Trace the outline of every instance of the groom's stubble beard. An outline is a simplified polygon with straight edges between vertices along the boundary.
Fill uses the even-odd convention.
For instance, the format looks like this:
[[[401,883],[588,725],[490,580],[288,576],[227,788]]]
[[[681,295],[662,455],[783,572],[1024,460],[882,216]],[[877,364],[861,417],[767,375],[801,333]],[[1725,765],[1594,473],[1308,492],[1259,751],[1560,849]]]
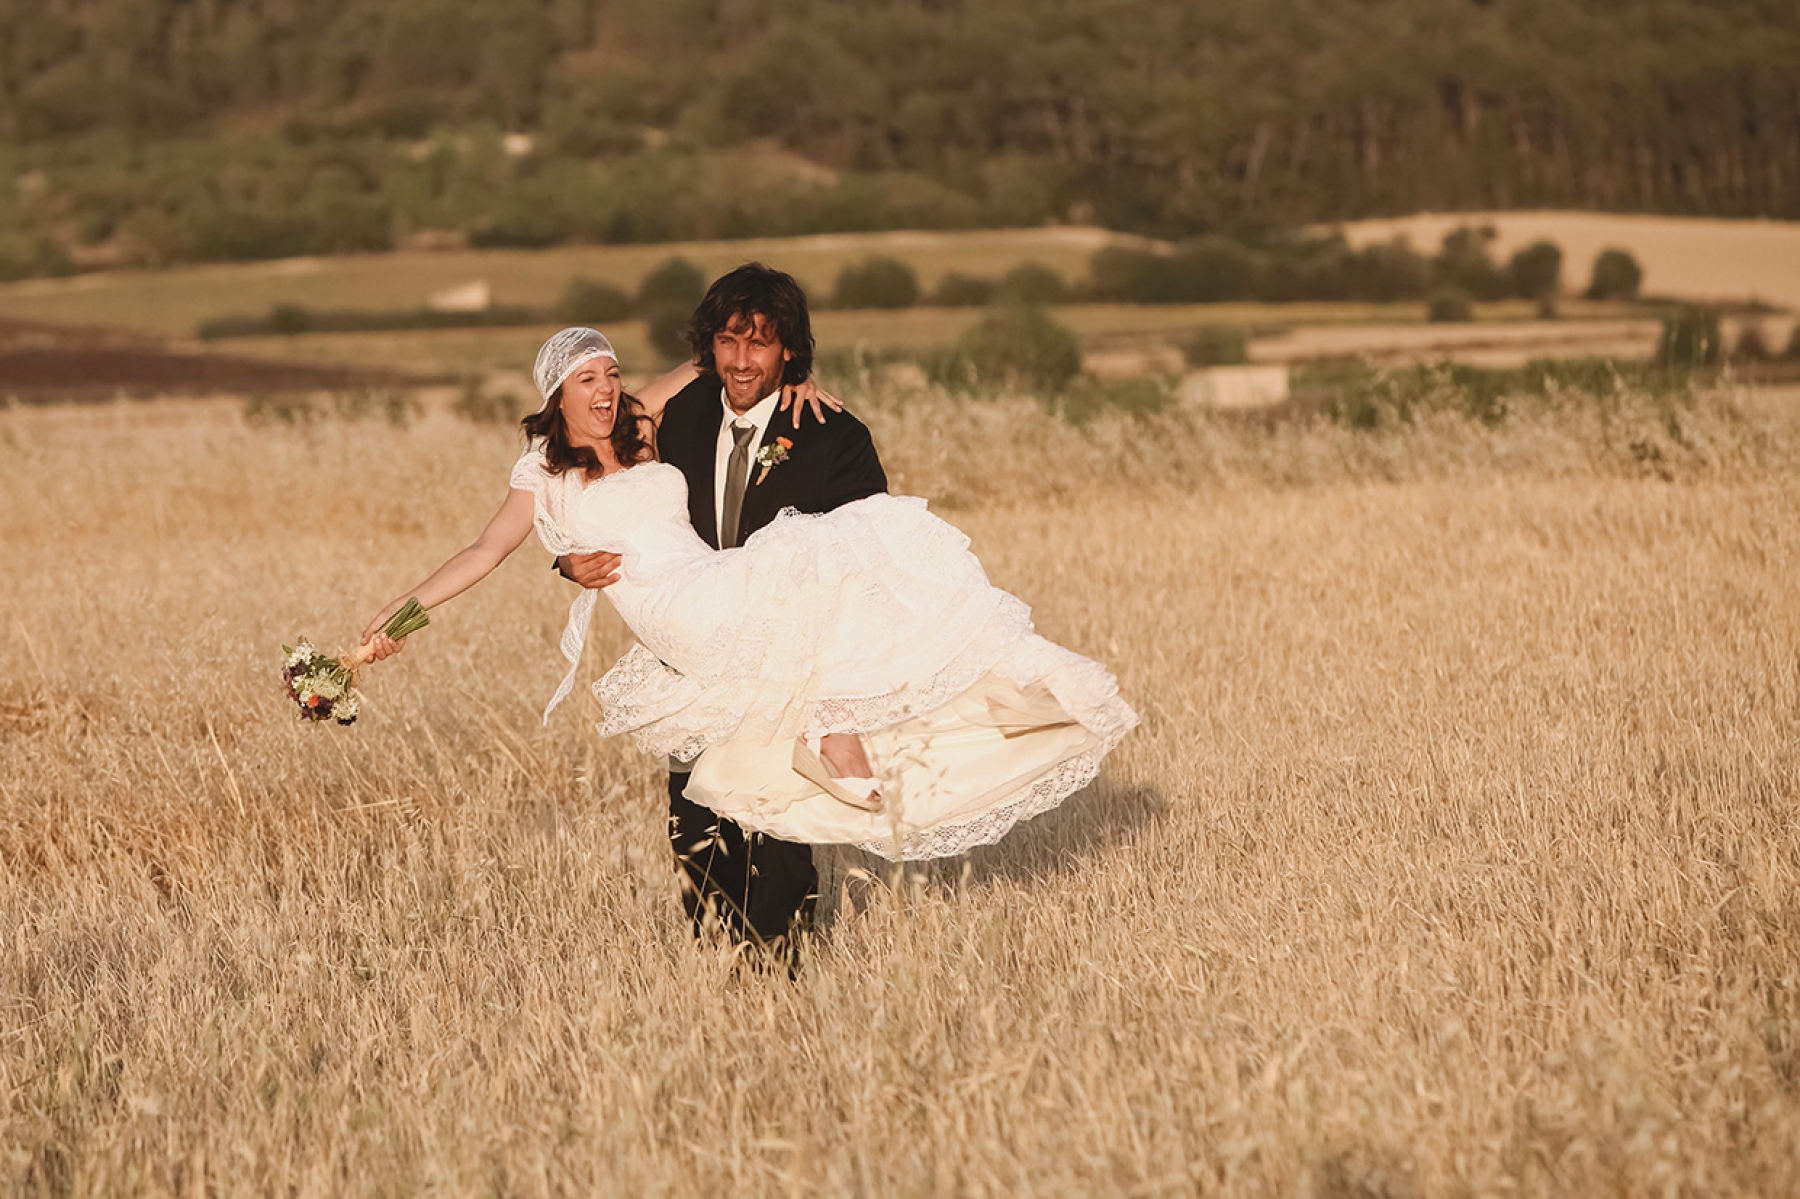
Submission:
[[[747,413],[772,391],[781,386],[781,375],[778,371],[772,378],[766,374],[757,375],[757,381],[737,384],[729,374],[722,372],[721,376],[724,386],[727,405],[739,416]]]

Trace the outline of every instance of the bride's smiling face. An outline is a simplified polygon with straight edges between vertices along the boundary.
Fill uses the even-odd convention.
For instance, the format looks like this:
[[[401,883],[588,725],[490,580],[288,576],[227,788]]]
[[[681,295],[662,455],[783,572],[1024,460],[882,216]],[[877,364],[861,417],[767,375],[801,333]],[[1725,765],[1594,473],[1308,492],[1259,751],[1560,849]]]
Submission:
[[[562,384],[560,407],[571,445],[597,446],[609,439],[614,427],[623,391],[622,378],[617,361],[611,357],[601,356],[592,359],[578,367]]]

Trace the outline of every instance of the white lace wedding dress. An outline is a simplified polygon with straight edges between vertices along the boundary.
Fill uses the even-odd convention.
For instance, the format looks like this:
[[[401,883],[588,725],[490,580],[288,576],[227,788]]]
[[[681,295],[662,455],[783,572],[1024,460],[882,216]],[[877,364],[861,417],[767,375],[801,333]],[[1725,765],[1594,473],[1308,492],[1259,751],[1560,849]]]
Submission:
[[[517,461],[510,484],[534,495],[536,529],[551,554],[607,550],[623,555],[619,581],[603,591],[640,641],[593,686],[603,710],[602,736],[627,732],[648,753],[694,763],[687,795],[752,829],[804,843],[851,843],[896,861],[945,856],[996,840],[1019,821],[1047,810],[1092,780],[1102,757],[1137,723],[1108,670],[1033,633],[1027,605],[990,584],[961,532],[928,513],[923,499],[876,495],[819,516],[787,510],[736,549],[715,552],[691,528],[685,479],[676,467],[652,461],[587,483],[578,470],[553,475],[535,444]],[[791,770],[794,738],[832,732],[860,733],[882,788],[884,811],[869,814],[831,798]],[[571,688],[596,593],[585,590],[573,606],[562,649],[572,666],[550,703],[552,709]]]

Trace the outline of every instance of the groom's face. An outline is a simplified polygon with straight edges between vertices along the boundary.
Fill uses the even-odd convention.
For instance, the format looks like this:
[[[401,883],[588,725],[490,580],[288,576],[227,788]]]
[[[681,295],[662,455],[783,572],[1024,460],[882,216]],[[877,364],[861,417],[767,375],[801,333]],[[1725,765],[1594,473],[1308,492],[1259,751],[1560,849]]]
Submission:
[[[792,355],[781,343],[772,322],[762,313],[737,315],[713,336],[713,349],[716,366],[724,387],[727,404],[736,413],[745,413],[781,385],[785,365]]]

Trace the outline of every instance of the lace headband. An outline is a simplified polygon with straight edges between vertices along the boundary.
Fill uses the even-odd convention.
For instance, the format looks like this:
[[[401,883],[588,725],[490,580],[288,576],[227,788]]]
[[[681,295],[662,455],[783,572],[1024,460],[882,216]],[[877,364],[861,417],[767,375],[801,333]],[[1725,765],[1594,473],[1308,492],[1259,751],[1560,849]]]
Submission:
[[[617,361],[618,357],[609,340],[598,331],[588,327],[571,327],[558,332],[547,341],[538,353],[533,371],[534,382],[546,402],[576,369],[594,358],[609,357]]]

